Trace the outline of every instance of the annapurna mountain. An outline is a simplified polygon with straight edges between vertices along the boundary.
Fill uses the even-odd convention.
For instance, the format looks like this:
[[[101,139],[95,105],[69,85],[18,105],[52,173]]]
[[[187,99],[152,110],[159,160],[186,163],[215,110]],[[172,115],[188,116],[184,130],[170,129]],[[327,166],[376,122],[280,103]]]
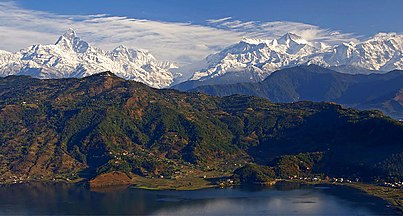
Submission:
[[[313,40],[307,40],[302,37],[292,33],[288,33],[279,38],[271,40],[250,39],[244,38],[238,43],[230,46],[217,53],[209,55],[201,61],[179,67],[170,62],[157,60],[149,52],[139,49],[131,49],[120,46],[111,51],[107,51],[94,47],[78,37],[74,31],[70,29],[60,37],[54,45],[34,45],[15,53],[0,50],[0,76],[17,75],[21,74],[41,78],[59,78],[82,77],[105,71],[110,71],[123,78],[138,81],[156,88],[164,88],[184,82],[198,82],[197,86],[216,84],[227,84],[243,82],[256,82],[261,81],[276,70],[300,65],[314,64],[341,72],[348,73],[376,73],[389,71],[397,69],[403,69],[403,36],[395,33],[380,33],[364,41],[331,45]]]
[[[0,76],[17,75],[28,75],[38,78],[58,78],[85,77],[97,73],[105,71],[110,71],[123,78],[138,81],[144,83],[152,87],[161,88],[165,87],[171,84],[173,80],[173,76],[169,70],[177,66],[167,61],[159,61],[152,55],[148,51],[139,49],[130,49],[122,45],[117,47],[111,51],[105,51],[99,48],[92,46],[85,41],[79,38],[74,30],[68,29],[57,41],[54,45],[34,45],[15,53],[11,53],[6,51],[0,51]]]
[[[305,65],[314,64],[341,72],[348,73],[364,73],[385,72],[398,69],[399,70],[403,69],[403,36],[395,33],[380,33],[364,41],[358,42],[343,43],[338,45],[332,46],[322,42],[308,41],[296,34],[288,33],[277,39],[269,40],[264,40],[243,38],[240,42],[226,48],[218,53],[210,55],[201,61],[176,69],[181,73],[192,72],[182,77],[182,80],[177,80],[175,84],[185,80],[190,81],[201,81],[207,84],[218,84],[244,82],[255,82],[260,81],[267,77],[270,73],[280,69],[301,65]]]

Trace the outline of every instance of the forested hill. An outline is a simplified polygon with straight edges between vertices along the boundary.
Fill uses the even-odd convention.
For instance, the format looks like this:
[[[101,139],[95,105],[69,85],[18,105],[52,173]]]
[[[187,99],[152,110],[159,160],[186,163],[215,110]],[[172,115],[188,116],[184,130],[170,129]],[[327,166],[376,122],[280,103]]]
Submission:
[[[280,70],[273,73],[267,77],[264,81],[256,83],[249,83],[205,85],[201,86],[204,82],[187,82],[173,87],[177,89],[195,92],[201,92],[217,96],[226,96],[234,94],[240,94],[263,97],[275,102],[294,102],[303,100],[336,102],[350,107],[362,109],[378,109],[397,119],[403,119],[403,71],[396,70],[385,74],[372,74],[368,75],[356,74],[347,74],[313,65],[307,66],[299,66]]]
[[[55,79],[43,80],[22,76],[11,76],[0,79],[0,177],[14,175],[35,178],[70,177],[80,177],[90,178],[102,173],[117,170],[144,176],[164,175],[169,176],[178,171],[186,168],[233,171],[237,168],[234,164],[256,163],[262,165],[271,165],[294,155],[304,155],[305,160],[309,161],[310,171],[333,176],[388,177],[402,177],[403,135],[403,124],[388,117],[377,111],[359,111],[343,107],[333,103],[319,103],[306,101],[294,103],[273,103],[265,99],[237,95],[226,97],[214,97],[199,93],[184,93],[173,90],[157,90],[136,82],[122,79],[109,72],[106,72],[80,79]],[[295,166],[292,161],[286,165]],[[286,166],[282,172],[288,173]]]

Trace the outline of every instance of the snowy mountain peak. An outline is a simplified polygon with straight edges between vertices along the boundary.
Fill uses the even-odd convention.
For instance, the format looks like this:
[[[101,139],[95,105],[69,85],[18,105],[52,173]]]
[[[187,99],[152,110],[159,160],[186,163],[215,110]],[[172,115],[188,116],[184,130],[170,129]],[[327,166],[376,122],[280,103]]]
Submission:
[[[393,38],[398,37],[400,36],[396,33],[392,32],[390,33],[380,32],[376,34],[373,37],[373,39],[379,39],[383,40]]]
[[[285,34],[277,40],[279,43],[284,44],[288,44],[292,42],[299,44],[307,44],[308,42],[300,36],[292,33],[287,33]]]
[[[151,64],[156,65],[162,67],[166,67],[164,62],[158,62],[153,55],[146,50],[142,49],[131,49],[126,47],[122,45],[120,45],[113,50],[108,53],[108,54],[112,59],[117,60],[122,60],[131,62],[136,64],[143,65]]]
[[[113,50],[115,52],[119,52],[123,51],[127,52],[128,50],[128,48],[127,47],[123,45],[120,45]]]
[[[61,36],[64,37],[72,41],[73,40],[78,37],[77,36],[77,35],[75,31],[73,30],[75,29],[70,28]]]
[[[76,52],[81,53],[83,53],[87,51],[87,49],[91,46],[86,42],[84,41],[79,38],[74,30],[70,28],[71,29],[67,30],[62,36],[61,35],[55,44],[56,45],[60,47],[68,50],[71,49]]]
[[[239,43],[244,43],[251,44],[255,45],[263,43],[266,43],[267,41],[259,39],[252,38],[242,37],[242,38]]]
[[[55,45],[56,45],[73,44],[75,40],[80,40],[80,38],[78,38],[76,32],[72,29],[71,28],[68,30],[60,36],[58,40],[56,41]]]
[[[90,44],[78,37],[76,33],[73,29],[69,29],[60,37],[54,45],[34,45],[26,49],[16,53],[9,53],[4,51],[0,51],[0,76],[15,75],[23,74],[41,78],[85,77],[105,71],[110,71],[123,78],[142,82],[152,87],[161,88],[169,86],[173,80],[173,76],[169,69],[177,66],[169,62],[163,61],[159,61],[146,50],[137,50],[128,48],[122,45],[111,51],[107,51],[94,47],[90,46]]]
[[[195,71],[189,80],[199,80],[203,81],[224,76],[228,81],[228,76],[235,77],[246,72],[252,77],[260,77],[263,79],[274,71],[283,68],[306,64],[316,64],[325,67],[335,67],[350,66],[356,68],[361,68],[365,71],[373,70],[388,71],[396,69],[403,69],[403,36],[395,33],[380,33],[364,41],[359,42],[341,43],[333,46],[322,41],[308,41],[298,35],[292,33],[288,33],[276,39],[266,40],[244,38],[238,43],[224,49],[218,53],[210,55],[200,62],[179,69],[180,73],[185,73],[185,69]],[[234,79],[237,82],[241,82],[246,81]]]

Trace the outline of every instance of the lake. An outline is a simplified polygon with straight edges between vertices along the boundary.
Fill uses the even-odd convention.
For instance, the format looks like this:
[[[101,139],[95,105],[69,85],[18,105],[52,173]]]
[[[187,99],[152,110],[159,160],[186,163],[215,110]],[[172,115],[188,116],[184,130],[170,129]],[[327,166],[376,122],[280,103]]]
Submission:
[[[358,190],[346,187],[336,186],[310,186],[285,183],[269,188],[258,187],[214,189],[207,189],[192,191],[156,191],[131,188],[109,188],[93,191],[83,186],[72,185],[60,183],[49,184],[32,183],[28,184],[19,184],[7,186],[0,186],[0,215],[16,214],[20,215],[67,214],[106,214],[163,215],[398,215],[398,213],[387,206],[386,202],[378,198],[369,196]]]

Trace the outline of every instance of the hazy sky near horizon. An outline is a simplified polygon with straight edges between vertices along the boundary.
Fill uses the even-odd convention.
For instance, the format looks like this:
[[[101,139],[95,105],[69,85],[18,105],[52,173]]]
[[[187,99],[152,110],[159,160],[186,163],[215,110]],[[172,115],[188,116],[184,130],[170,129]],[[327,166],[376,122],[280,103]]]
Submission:
[[[276,1],[262,0],[149,0],[0,0],[0,49],[11,51],[16,51],[33,44],[53,44],[61,34],[69,28],[74,28],[82,38],[95,45],[109,50],[121,44],[134,48],[141,48],[150,50],[157,58],[183,63],[194,62],[233,43],[237,42],[243,37],[253,37],[265,39],[276,38],[287,32],[299,34],[308,40],[316,40],[332,43],[353,41],[369,37],[378,32],[392,32],[403,33],[403,14],[401,10],[403,6],[403,0],[280,0]]]

